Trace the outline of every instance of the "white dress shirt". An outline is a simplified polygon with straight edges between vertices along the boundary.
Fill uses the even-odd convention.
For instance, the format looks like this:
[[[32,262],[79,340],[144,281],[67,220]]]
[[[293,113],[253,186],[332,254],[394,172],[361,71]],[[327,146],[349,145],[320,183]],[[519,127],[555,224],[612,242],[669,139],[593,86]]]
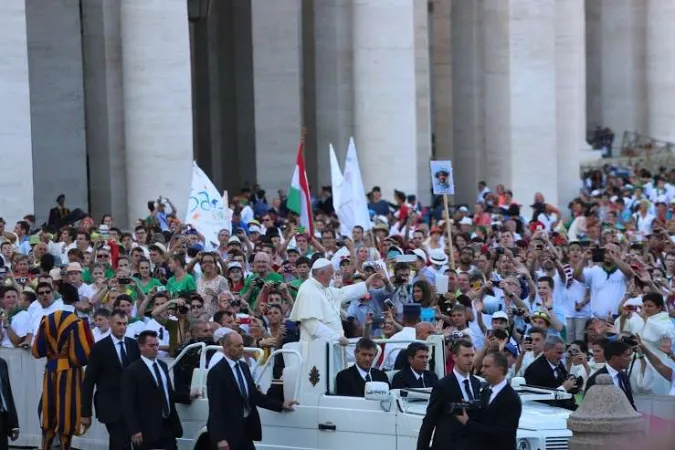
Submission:
[[[619,377],[619,372],[612,367],[608,364],[606,364],[606,368],[609,375],[612,379],[613,384],[617,387],[621,388],[621,385]]]
[[[161,387],[165,396],[167,404],[170,409],[170,402],[168,390],[168,381],[165,373],[161,365],[158,364],[161,379],[159,382],[155,374],[154,365],[157,360],[151,360],[141,355],[141,359],[146,365],[156,383]]]
[[[356,369],[357,367],[358,372],[362,378],[366,381],[366,376],[370,374],[370,371],[366,371],[361,368],[356,364],[355,365]],[[371,382],[372,380],[372,375],[371,377]]]
[[[120,342],[124,343],[124,338],[120,339],[112,335],[111,334],[111,338],[114,345],[115,350],[117,354],[118,358],[122,364],[123,364],[120,346]],[[127,355],[128,355],[128,350],[124,344],[124,348]],[[154,369],[153,372],[154,374]]]
[[[488,402],[488,404],[492,403],[493,401],[496,397],[507,384],[507,379],[504,379],[503,381],[498,384],[494,386],[491,386],[490,389],[492,390],[490,398]]]
[[[464,400],[469,401],[471,398],[476,399],[479,397],[473,391],[473,385],[472,387],[470,376],[465,376],[458,371],[453,367],[453,372],[459,384]],[[472,388],[471,396],[468,395],[470,394],[466,391],[464,381],[469,379],[469,386],[471,390]]]
[[[106,337],[110,335],[111,333],[109,328],[105,331],[101,331],[101,329],[97,327],[92,328],[92,333],[94,340],[94,342],[97,342]]]
[[[236,382],[240,389],[243,388],[246,392],[241,394],[250,397],[250,390],[251,388],[248,384],[240,365],[238,369],[236,366],[244,361],[236,361],[232,360],[223,354],[223,357],[229,365]],[[244,408],[244,418],[248,417],[251,412],[249,408]],[[238,376],[238,371],[242,371],[241,372],[242,379],[244,383],[244,387],[240,385],[240,382]]]

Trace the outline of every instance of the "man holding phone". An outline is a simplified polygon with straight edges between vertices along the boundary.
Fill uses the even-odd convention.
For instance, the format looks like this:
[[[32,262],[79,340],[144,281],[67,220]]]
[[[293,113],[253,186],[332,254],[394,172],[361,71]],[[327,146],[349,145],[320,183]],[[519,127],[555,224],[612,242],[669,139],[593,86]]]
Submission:
[[[603,248],[604,252],[595,251],[595,259],[604,258],[595,265],[590,267],[586,267],[593,254],[593,250],[587,250],[584,255],[574,267],[573,277],[590,288],[590,305],[592,314],[597,317],[605,317],[609,314],[616,315],[618,311],[618,303],[616,299],[622,299],[625,294],[627,277],[633,277],[633,272],[630,266],[621,259],[620,248],[614,244],[608,244]]]

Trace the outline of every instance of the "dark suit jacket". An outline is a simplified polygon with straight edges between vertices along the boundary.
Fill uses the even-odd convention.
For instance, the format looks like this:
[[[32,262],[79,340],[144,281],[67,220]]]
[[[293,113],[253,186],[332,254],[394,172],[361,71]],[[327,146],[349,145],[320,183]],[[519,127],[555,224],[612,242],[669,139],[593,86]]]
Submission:
[[[0,357],[0,379],[2,383],[2,394],[5,400],[7,407],[7,420],[4,425],[4,429],[0,431],[4,435],[9,435],[13,429],[18,429],[19,427],[18,417],[11,387],[8,371],[8,367],[6,361]]]
[[[629,402],[633,408],[637,411],[634,401],[633,397],[632,390],[628,376],[624,373],[622,373],[623,382],[626,389],[624,392]],[[606,367],[603,367],[596,372],[587,380],[586,387],[586,394],[590,388],[596,384],[596,380],[597,376],[604,374],[608,375],[608,371]]]
[[[421,383],[419,379],[415,375],[410,367],[401,370],[394,375],[392,382],[392,389],[417,388],[433,388],[438,381],[438,377],[435,372],[424,370],[423,377],[424,383]]]
[[[165,427],[161,409],[163,392],[157,384],[153,375],[143,360],[139,359],[125,369],[122,376],[122,387],[121,394],[122,410],[130,437],[140,431],[143,435],[144,442],[155,442],[166,438],[164,431]],[[175,437],[181,437],[183,432],[179,417],[175,408],[175,402],[190,404],[189,395],[177,394],[173,389],[169,376],[168,367],[164,361],[157,360],[169,383],[169,402],[170,414],[168,420]]]
[[[475,450],[513,450],[516,446],[516,436],[522,409],[521,401],[518,395],[508,383],[496,396],[492,402],[482,411],[478,413],[476,418],[470,418],[465,427],[471,442],[471,448]]]
[[[350,367],[339,372],[336,377],[336,394],[341,396],[360,397],[364,397],[365,392],[365,381],[359,372],[356,365]],[[387,375],[379,369],[371,368],[370,374],[373,382],[385,382],[389,385],[389,381]]]
[[[118,422],[123,418],[120,398],[121,380],[123,372],[123,368],[113,341],[112,337],[108,336],[94,344],[90,354],[84,377],[82,391],[82,417],[92,417],[92,396],[96,412],[96,416],[99,421],[106,424]],[[124,339],[127,356],[130,365],[141,357],[137,341],[126,337]],[[95,386],[96,390],[94,395]]]
[[[207,389],[209,412],[207,427],[211,442],[214,446],[220,441],[227,440],[230,449],[246,448],[245,445],[253,441],[260,441],[262,437],[261,423],[257,407],[279,412],[283,410],[283,403],[261,393],[256,387],[247,365],[242,363],[242,370],[249,395],[249,403],[251,410],[248,417],[244,418],[245,401],[228,360],[224,358],[209,370],[207,378]]]
[[[561,386],[569,375],[563,364],[559,363],[557,367],[557,378],[547,359],[542,355],[534,360],[525,371],[525,377],[527,385],[556,389]],[[570,409],[576,409],[575,399],[573,398],[569,400],[553,401],[543,401],[541,402]]]
[[[432,392],[426,415],[422,423],[418,437],[417,450],[426,450],[430,448],[437,450],[444,450],[450,448],[454,450],[463,450],[471,448],[466,429],[450,412],[450,403],[458,403],[464,399],[457,377],[452,373],[437,382]],[[475,400],[479,398],[480,392],[480,381],[472,375],[470,381]],[[432,435],[434,436],[433,445],[430,446]]]

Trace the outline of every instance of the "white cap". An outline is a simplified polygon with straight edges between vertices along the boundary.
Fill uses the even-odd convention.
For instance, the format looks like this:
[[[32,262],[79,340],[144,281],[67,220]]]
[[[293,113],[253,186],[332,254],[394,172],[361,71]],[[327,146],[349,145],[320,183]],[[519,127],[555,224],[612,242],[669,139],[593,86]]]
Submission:
[[[473,223],[472,219],[471,219],[468,217],[463,217],[459,222],[460,225],[472,225]]]
[[[492,315],[492,319],[501,319],[509,321],[508,320],[508,315],[503,311],[497,311]]]
[[[236,236],[231,236],[233,237],[230,237],[227,243],[228,245],[235,244],[241,244],[241,240]]]
[[[313,270],[317,270],[332,266],[332,264],[328,259],[324,258],[318,258],[313,264],[311,268]]]

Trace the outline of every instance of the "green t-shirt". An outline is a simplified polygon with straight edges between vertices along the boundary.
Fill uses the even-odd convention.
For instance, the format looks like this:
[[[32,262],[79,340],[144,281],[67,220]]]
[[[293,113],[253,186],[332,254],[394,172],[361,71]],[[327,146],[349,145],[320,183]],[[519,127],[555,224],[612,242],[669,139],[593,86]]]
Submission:
[[[89,268],[85,268],[82,272],[82,279],[84,283],[88,284],[92,284],[94,281],[91,275],[91,272]],[[105,271],[105,278],[107,279],[111,279],[115,277],[115,271],[110,266],[106,266]]]
[[[251,308],[255,308],[255,303],[257,298],[260,291],[258,287],[252,285],[255,280],[261,278],[256,274],[252,274],[246,278],[244,285],[242,289],[239,294],[242,296],[246,294],[250,289],[251,295],[248,302]],[[266,275],[263,280],[266,282],[276,282],[283,283],[283,276],[280,274],[275,272],[269,271]]]
[[[294,300],[296,299],[298,291],[301,285],[303,284],[304,280],[299,279],[295,279],[297,280],[294,280],[289,283],[288,284],[290,288],[289,291],[291,294]]]
[[[162,286],[162,284],[158,279],[154,278],[150,278],[150,279],[147,284],[144,285],[142,281],[138,279],[137,278],[136,282],[139,286],[143,292],[143,293],[147,295],[154,288],[160,286]]]
[[[180,292],[193,292],[197,290],[196,282],[193,276],[187,273],[182,280],[178,281],[174,275],[168,280],[167,285],[167,290],[172,296]]]

